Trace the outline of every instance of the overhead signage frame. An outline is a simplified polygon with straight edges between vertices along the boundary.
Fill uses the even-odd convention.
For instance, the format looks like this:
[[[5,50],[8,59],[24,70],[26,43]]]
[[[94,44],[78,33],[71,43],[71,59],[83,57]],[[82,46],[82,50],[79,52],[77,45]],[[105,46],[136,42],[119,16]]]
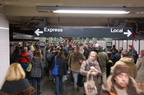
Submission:
[[[50,27],[46,27],[40,28],[35,29],[34,36],[37,37],[89,37],[104,38],[127,38],[131,37],[133,29],[130,27],[84,27],[68,26],[54,26]]]

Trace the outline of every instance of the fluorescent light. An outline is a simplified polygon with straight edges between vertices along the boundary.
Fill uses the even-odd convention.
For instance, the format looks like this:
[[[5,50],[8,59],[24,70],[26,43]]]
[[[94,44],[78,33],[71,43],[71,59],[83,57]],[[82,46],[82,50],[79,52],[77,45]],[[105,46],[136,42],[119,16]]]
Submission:
[[[66,13],[70,14],[74,13],[79,14],[127,14],[131,12],[127,11],[111,11],[105,10],[107,11],[99,10],[55,10],[52,12],[57,13]]]

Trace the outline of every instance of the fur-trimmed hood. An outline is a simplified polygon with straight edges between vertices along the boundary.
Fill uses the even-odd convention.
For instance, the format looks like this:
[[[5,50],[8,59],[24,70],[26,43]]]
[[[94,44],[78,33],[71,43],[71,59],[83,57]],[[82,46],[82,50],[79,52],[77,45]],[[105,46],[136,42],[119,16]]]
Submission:
[[[35,89],[32,87],[29,88],[19,92],[11,93],[6,93],[2,91],[0,91],[0,95],[33,95],[31,94],[35,92]]]
[[[8,94],[11,95],[32,95],[32,92],[33,94],[36,90],[32,87],[29,88],[19,92]]]
[[[127,90],[128,95],[140,95],[141,92],[142,94],[142,89],[138,86],[136,81],[131,77],[129,77],[129,84]],[[113,83],[114,85],[114,80],[112,75],[110,75],[107,80],[102,86],[102,90],[108,92],[112,92],[116,93],[116,89],[115,91],[114,87]]]

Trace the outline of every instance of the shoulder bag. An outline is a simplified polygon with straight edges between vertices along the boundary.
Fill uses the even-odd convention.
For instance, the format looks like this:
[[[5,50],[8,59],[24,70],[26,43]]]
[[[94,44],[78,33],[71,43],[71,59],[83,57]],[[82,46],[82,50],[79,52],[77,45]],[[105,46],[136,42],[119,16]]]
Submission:
[[[56,58],[54,58],[54,66],[52,70],[52,75],[54,76],[58,75],[58,68],[59,66],[57,64]]]
[[[97,93],[97,88],[95,84],[95,81],[93,80],[93,76],[90,76],[90,74],[91,70],[90,70],[87,75],[87,80],[84,84],[84,87],[86,95],[96,95]]]
[[[24,57],[30,62],[26,63],[28,64],[28,67],[26,69],[27,72],[31,72],[32,68],[32,65],[31,60],[33,59],[29,60],[26,58],[28,57]]]

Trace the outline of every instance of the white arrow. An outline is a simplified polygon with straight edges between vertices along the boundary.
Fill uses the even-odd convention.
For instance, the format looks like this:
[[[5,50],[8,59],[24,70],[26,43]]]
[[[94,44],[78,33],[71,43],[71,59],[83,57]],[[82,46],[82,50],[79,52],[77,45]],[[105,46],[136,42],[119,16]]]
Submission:
[[[35,32],[37,36],[41,35],[39,34],[42,33],[44,32],[39,30],[41,29],[37,29]]]
[[[127,35],[128,38],[132,33],[130,30],[127,30],[127,32],[124,32],[124,35]]]

